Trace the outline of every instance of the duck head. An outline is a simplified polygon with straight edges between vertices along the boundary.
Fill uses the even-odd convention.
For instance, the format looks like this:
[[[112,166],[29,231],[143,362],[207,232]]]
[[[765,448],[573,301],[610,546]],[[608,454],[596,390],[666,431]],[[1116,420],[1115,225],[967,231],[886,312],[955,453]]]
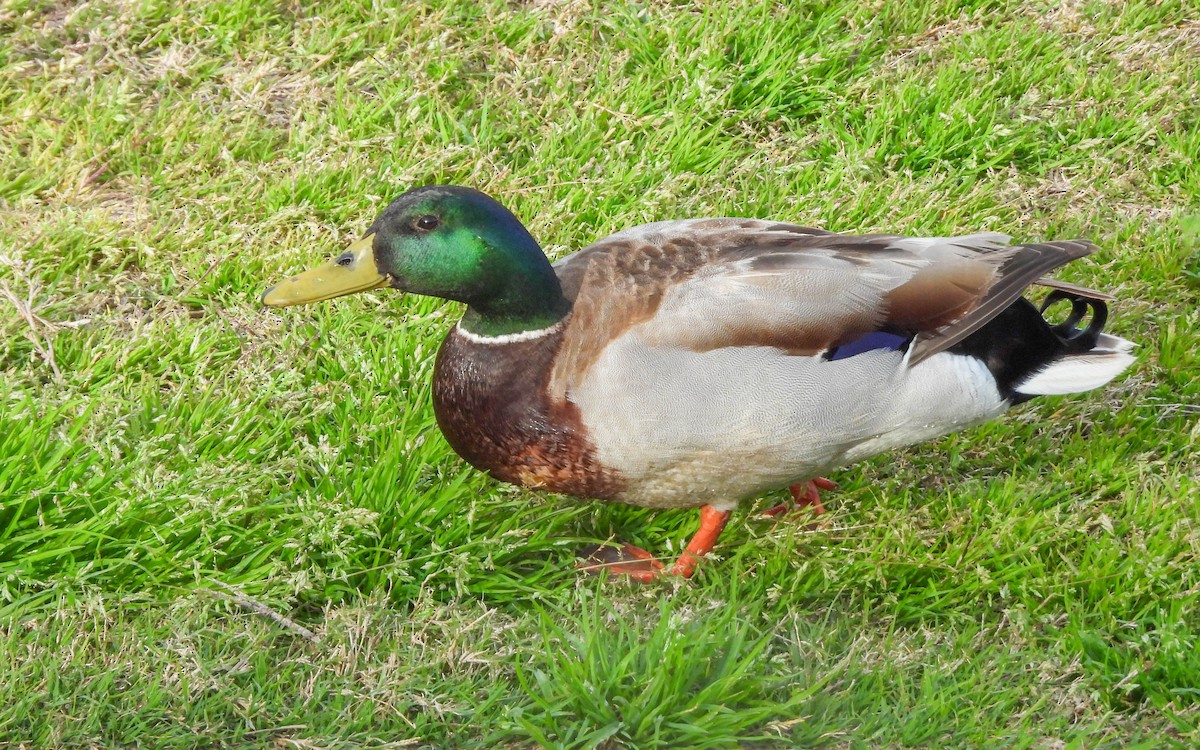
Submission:
[[[304,304],[383,287],[464,302],[469,308],[460,325],[480,335],[499,335],[550,326],[569,311],[553,269],[535,239],[509,210],[482,192],[459,186],[430,186],[411,190],[390,203],[360,239],[324,264],[272,286],[261,295],[263,304],[274,307]]]

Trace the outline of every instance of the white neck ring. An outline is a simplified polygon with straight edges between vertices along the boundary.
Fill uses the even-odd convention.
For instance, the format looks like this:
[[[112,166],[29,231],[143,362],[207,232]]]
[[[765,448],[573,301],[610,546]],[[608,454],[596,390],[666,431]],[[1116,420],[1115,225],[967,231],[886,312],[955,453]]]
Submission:
[[[488,336],[475,333],[463,328],[461,322],[454,327],[456,332],[473,343],[492,345],[500,345],[530,341],[546,337],[555,333],[563,327],[566,319],[565,318],[546,328],[524,331],[494,336]]]

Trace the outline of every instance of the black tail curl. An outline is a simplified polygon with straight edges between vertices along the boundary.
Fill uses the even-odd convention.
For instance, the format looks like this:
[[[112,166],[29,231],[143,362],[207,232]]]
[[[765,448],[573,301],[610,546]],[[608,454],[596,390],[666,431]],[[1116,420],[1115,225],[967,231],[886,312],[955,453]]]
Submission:
[[[1047,296],[1038,310],[1045,320],[1046,310],[1061,301],[1068,301],[1071,305],[1071,312],[1067,319],[1061,323],[1050,325],[1050,329],[1068,349],[1072,353],[1087,352],[1095,347],[1107,321],[1108,311],[1106,303],[1102,300],[1060,290],[1053,290]],[[1091,319],[1086,328],[1079,329],[1078,325],[1090,311]]]

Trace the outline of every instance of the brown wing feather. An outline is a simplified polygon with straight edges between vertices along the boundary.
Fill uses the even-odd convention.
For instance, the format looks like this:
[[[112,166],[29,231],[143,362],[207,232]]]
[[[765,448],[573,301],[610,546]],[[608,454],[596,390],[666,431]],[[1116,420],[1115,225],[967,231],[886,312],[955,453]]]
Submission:
[[[1062,291],[1101,301],[1110,302],[1115,301],[1116,297],[1107,293],[1056,279],[1043,276],[1035,281],[1034,284],[1040,286]]]
[[[1004,252],[1005,260],[1000,266],[996,281],[987,287],[981,299],[961,317],[930,332],[921,332],[913,343],[909,359],[910,366],[949,348],[980,328],[1014,302],[1026,288],[1037,281],[1043,274],[1068,262],[1090,254],[1098,248],[1094,245],[1081,239],[1015,246]]]

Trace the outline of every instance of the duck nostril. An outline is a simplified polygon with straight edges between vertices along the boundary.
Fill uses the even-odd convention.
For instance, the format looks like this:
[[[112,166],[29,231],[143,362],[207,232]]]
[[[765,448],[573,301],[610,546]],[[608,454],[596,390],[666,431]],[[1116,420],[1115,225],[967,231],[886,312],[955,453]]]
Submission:
[[[349,253],[345,253],[336,260],[336,264],[342,267],[346,267],[350,266],[353,262],[353,255]]]

